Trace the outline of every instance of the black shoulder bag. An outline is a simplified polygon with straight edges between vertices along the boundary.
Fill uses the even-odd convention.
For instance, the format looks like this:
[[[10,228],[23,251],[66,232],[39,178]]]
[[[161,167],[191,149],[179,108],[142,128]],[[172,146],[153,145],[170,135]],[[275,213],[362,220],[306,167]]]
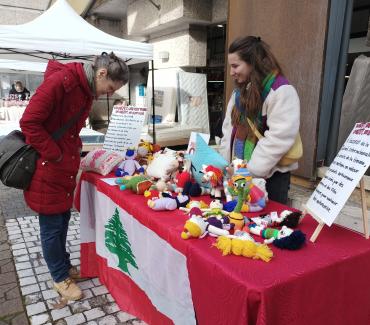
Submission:
[[[29,187],[36,168],[36,164],[39,156],[38,152],[30,145],[25,143],[25,137],[23,133],[17,129],[11,132],[0,141],[0,178],[3,184],[9,187],[25,190]],[[64,125],[52,134],[52,138],[56,140],[60,139],[68,128],[74,125],[81,115],[85,108],[81,108],[81,110],[75,115]]]

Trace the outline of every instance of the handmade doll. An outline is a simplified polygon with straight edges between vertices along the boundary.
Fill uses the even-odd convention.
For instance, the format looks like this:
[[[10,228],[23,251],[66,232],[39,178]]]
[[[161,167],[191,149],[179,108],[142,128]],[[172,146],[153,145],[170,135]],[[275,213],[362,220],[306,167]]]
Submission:
[[[223,205],[221,201],[217,199],[218,200],[214,200],[210,203],[209,208],[203,209],[202,210],[203,213],[202,214],[204,218],[207,218],[212,216],[221,217],[226,216],[230,213],[224,210],[223,209]]]
[[[128,149],[126,152],[125,159],[119,164],[117,169],[115,171],[115,175],[119,177],[124,176],[132,176],[135,172],[140,174],[144,172],[144,168],[135,160],[136,156],[136,152],[132,149]]]
[[[120,189],[122,190],[129,189],[135,193],[138,194],[144,194],[144,192],[148,190],[153,184],[146,176],[140,175],[136,175],[138,176],[132,176],[121,178],[116,179],[116,183],[120,185]]]
[[[265,244],[260,244],[255,242],[252,237],[245,236],[246,232],[241,232],[242,234],[234,236],[222,236],[218,237],[216,243],[212,244],[221,251],[223,256],[231,254],[239,256],[242,256],[254,259],[260,259],[266,262],[269,262],[273,256],[273,253],[269,247]],[[237,234],[240,231],[236,231]]]
[[[296,228],[302,217],[302,214],[299,212],[295,212],[288,210],[283,210],[279,216],[276,211],[266,214],[251,218],[252,222],[253,222],[260,226],[269,227],[286,226],[289,228]]]
[[[173,210],[186,206],[186,205],[189,201],[189,196],[180,194],[174,197],[166,195],[168,194],[166,193],[161,194],[166,196],[164,196],[159,198],[154,198],[147,201],[148,206],[152,209],[158,211],[169,210]]]
[[[209,183],[211,187],[211,192],[210,194],[212,198],[221,199],[223,187],[223,174],[222,170],[218,168],[211,165],[202,165],[202,171],[203,175],[202,179],[202,183]]]
[[[253,234],[260,236],[265,239],[263,243],[268,244],[273,243],[276,247],[284,249],[295,250],[301,248],[305,242],[305,235],[299,230],[294,230],[287,227],[283,226],[280,230],[272,228],[267,228],[263,226],[259,226],[254,223],[248,224],[249,231]]]

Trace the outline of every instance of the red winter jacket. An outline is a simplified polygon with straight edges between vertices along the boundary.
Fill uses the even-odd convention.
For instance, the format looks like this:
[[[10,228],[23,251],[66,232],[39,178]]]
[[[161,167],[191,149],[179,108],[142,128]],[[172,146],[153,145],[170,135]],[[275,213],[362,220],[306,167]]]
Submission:
[[[93,96],[88,84],[82,64],[78,63],[61,64],[57,61],[49,61],[44,77],[44,81],[32,97],[20,121],[20,126],[26,137],[26,142],[31,145],[41,154],[29,189],[24,192],[25,199],[30,208],[41,214],[53,214],[65,212],[72,207],[74,190],[76,183],[75,179],[79,168],[80,158],[80,152],[82,144],[79,134],[82,128],[91,108]],[[78,121],[73,126],[69,128],[59,140],[55,141],[51,138],[52,133],[58,129],[79,112],[81,108],[85,108]]]

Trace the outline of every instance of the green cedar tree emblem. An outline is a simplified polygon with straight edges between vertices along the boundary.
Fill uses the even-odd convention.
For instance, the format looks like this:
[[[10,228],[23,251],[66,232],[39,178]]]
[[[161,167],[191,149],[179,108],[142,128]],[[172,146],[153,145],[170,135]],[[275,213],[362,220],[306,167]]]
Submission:
[[[105,226],[105,244],[108,250],[112,253],[118,256],[119,261],[118,266],[122,271],[131,275],[128,269],[128,264],[130,264],[137,269],[139,269],[135,261],[135,257],[131,249],[131,245],[128,239],[127,233],[126,233],[120,220],[119,213],[118,209],[116,207],[114,215],[110,218]]]

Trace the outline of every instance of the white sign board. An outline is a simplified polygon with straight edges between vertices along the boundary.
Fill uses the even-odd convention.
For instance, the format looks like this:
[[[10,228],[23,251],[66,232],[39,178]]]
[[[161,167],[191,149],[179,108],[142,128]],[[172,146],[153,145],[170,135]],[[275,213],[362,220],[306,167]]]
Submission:
[[[140,139],[140,135],[144,122],[147,108],[143,107],[123,106],[114,106],[109,125],[105,138],[103,148],[109,150],[120,152],[125,152],[129,148],[137,148]]]
[[[308,211],[311,212],[329,226],[331,226],[356,186],[370,165],[370,122],[365,123],[357,123],[339,152],[330,166],[327,172],[311,196],[306,205]]]

